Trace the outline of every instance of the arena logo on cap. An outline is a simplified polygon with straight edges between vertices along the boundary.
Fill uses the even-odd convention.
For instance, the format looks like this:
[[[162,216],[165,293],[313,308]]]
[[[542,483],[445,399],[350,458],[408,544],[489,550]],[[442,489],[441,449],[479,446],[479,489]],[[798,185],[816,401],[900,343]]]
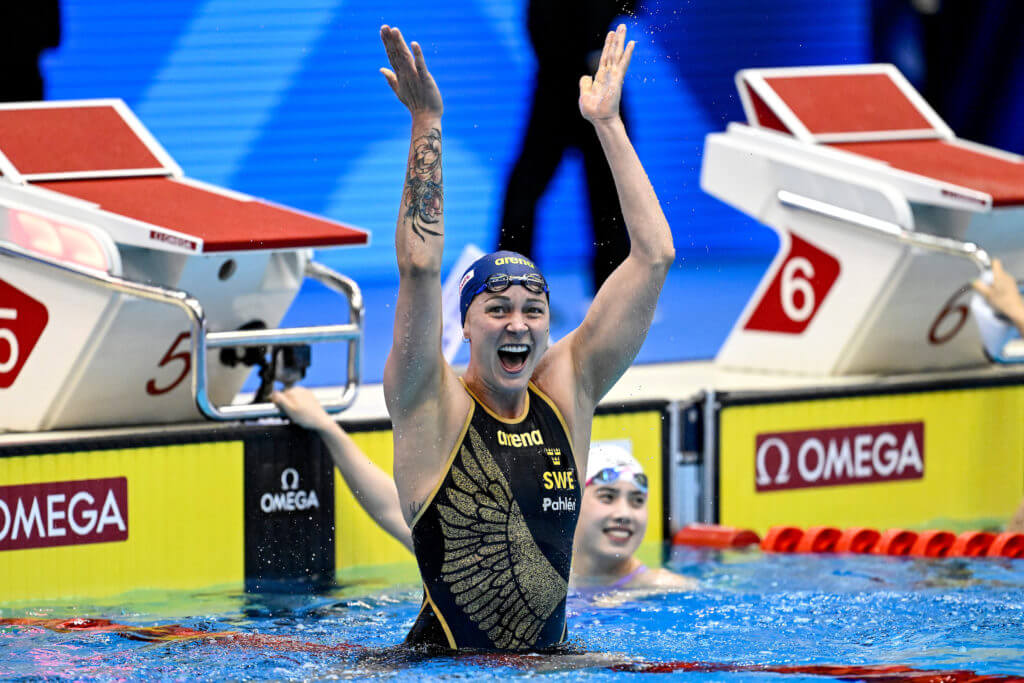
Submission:
[[[494,265],[498,266],[510,264],[516,264],[535,269],[536,267],[532,262],[526,259],[518,257],[502,257],[494,260]]]
[[[128,517],[127,478],[113,478],[45,483],[0,487],[0,551],[108,542],[125,541],[128,537]]]
[[[756,438],[755,466],[756,472],[756,490],[760,492],[799,488],[844,485],[924,478],[924,422],[881,425],[759,434]]]

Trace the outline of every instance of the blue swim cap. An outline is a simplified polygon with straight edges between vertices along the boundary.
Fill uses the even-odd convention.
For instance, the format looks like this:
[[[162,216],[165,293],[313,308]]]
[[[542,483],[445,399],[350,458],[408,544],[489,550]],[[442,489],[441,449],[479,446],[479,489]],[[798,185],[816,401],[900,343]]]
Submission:
[[[487,279],[493,275],[502,274],[513,276],[520,276],[534,274],[543,277],[533,262],[521,254],[510,251],[497,251],[483,256],[476,260],[465,272],[460,282],[459,292],[461,320],[464,325],[468,309],[472,301],[481,291]]]

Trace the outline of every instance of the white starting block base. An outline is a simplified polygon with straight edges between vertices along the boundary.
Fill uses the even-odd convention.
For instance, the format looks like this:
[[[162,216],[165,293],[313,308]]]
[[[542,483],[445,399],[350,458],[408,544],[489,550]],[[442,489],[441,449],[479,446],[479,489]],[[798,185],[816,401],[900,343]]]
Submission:
[[[366,244],[370,236],[361,230],[187,178],[122,101],[93,101],[2,104],[0,112],[0,430],[33,431],[107,425],[174,423],[201,418],[232,419],[280,414],[270,402],[244,407],[230,405],[251,370],[229,354],[244,347],[267,350],[325,342],[348,342],[347,378],[343,394],[324,404],[329,411],[341,410],[353,397],[359,382],[362,317],[361,295],[354,282],[312,261],[312,248]],[[277,327],[307,275],[348,298],[348,323],[282,330]]]
[[[979,306],[973,305],[970,283],[989,269],[991,256],[1001,257],[1010,273],[1024,274],[1024,157],[958,139],[891,64],[743,70],[735,77],[747,117],[747,125],[732,123],[726,132],[707,136],[700,183],[704,190],[772,228],[780,237],[780,250],[718,355],[719,363],[734,368],[815,375],[895,373],[977,367],[1006,354],[993,352],[992,332],[979,330]]]

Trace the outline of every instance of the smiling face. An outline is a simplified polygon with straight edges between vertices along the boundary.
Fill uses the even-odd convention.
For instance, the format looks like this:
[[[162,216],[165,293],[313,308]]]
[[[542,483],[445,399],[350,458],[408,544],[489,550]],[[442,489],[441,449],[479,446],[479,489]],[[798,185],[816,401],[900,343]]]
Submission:
[[[468,310],[463,330],[470,343],[470,373],[480,378],[495,391],[524,391],[540,359],[548,345],[550,318],[547,297],[543,294],[534,293],[519,285],[512,285],[501,293],[483,292],[472,301]]]
[[[590,561],[588,565],[606,566],[629,559],[637,550],[644,536],[648,521],[647,494],[625,478],[612,483],[593,483],[584,489],[576,535],[575,553],[588,553]]]

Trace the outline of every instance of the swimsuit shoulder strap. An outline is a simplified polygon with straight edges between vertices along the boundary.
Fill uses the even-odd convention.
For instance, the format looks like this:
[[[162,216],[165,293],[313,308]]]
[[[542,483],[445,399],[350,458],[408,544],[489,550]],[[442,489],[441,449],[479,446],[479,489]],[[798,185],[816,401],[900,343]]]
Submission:
[[[648,568],[645,564],[641,563],[638,567],[624,576],[621,577],[608,587],[611,590],[619,589],[625,586],[629,583],[636,577],[648,570]]]

